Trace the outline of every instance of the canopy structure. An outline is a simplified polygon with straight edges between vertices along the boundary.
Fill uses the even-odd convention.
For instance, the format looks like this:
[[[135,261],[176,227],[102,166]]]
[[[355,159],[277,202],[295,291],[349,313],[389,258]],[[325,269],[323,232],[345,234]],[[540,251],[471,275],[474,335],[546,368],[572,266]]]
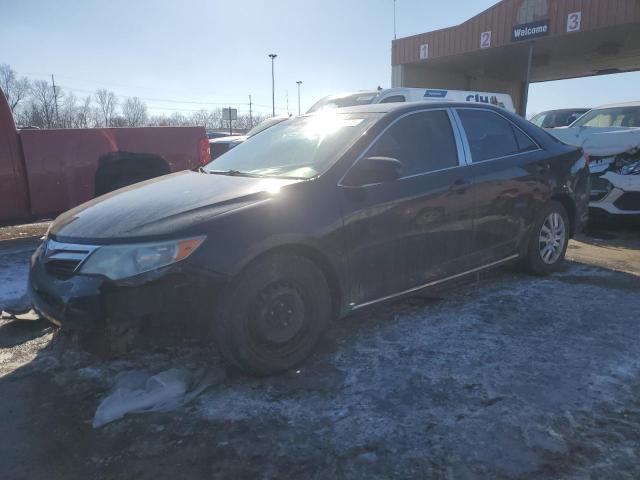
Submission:
[[[520,114],[525,115],[529,83],[640,70],[640,0],[504,0],[460,25],[395,40],[392,44],[392,87],[419,87],[500,92],[511,94]]]

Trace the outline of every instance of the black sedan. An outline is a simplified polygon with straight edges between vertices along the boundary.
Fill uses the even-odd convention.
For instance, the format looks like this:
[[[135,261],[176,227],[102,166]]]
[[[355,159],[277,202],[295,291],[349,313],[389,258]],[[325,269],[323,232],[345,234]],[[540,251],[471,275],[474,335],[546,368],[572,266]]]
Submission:
[[[35,308],[54,323],[104,338],[109,331],[158,329],[164,322],[203,325],[216,341],[226,361],[258,375],[277,372],[295,366],[310,354],[331,319],[508,262],[520,261],[536,274],[553,273],[563,261],[568,240],[586,222],[590,172],[581,150],[563,144],[525,120],[488,105],[410,103],[353,107],[299,117],[272,127],[196,172],[186,171],[151,180],[107,194],[59,216],[33,257],[29,282]]]

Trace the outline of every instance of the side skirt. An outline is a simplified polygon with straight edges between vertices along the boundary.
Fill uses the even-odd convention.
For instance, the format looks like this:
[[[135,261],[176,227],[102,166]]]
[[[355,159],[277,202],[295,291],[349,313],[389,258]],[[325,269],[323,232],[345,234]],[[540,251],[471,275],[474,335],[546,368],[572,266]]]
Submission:
[[[474,273],[504,264],[519,258],[519,255],[515,254],[500,260],[463,272],[441,279],[429,282],[425,284],[406,290],[376,299],[352,306],[350,310],[353,311],[378,303],[404,296],[430,287]]]

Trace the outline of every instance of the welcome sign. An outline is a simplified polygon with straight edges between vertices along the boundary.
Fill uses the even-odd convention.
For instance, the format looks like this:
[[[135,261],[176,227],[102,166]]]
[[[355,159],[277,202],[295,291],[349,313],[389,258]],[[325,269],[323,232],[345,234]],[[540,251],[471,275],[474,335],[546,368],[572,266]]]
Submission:
[[[512,42],[527,40],[534,38],[537,38],[545,36],[549,33],[549,20],[543,20],[514,26],[512,32]]]

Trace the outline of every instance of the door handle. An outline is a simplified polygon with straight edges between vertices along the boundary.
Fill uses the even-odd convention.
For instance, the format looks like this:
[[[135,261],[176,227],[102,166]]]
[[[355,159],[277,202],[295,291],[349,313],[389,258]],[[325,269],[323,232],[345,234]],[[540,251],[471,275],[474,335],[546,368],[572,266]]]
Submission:
[[[454,182],[451,185],[449,189],[451,192],[459,194],[466,192],[466,191],[470,185],[470,183],[464,180],[460,179],[459,179]]]

